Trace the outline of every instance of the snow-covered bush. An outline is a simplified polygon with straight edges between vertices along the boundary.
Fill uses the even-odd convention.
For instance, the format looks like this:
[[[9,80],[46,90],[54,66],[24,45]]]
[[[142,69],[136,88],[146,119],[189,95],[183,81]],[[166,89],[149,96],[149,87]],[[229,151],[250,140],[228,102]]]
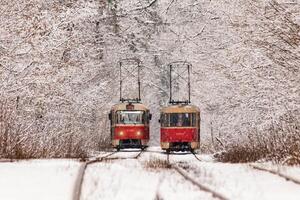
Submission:
[[[253,132],[249,133],[247,138],[241,139],[238,141],[236,140],[226,146],[225,151],[215,154],[215,157],[219,160],[225,162],[251,162],[261,160],[268,160],[280,163],[292,165],[296,164],[300,165],[300,114],[299,110],[297,111],[290,111],[284,115],[279,118],[279,121],[274,121],[268,128],[263,131],[258,131],[253,128]]]
[[[72,134],[48,135],[41,132],[34,128],[33,124],[23,124],[19,123],[19,119],[17,112],[17,102],[13,100],[0,100],[0,158],[18,159],[39,158],[83,158],[87,157],[86,147],[84,142],[79,138],[74,137]],[[33,123],[39,123],[38,119]]]

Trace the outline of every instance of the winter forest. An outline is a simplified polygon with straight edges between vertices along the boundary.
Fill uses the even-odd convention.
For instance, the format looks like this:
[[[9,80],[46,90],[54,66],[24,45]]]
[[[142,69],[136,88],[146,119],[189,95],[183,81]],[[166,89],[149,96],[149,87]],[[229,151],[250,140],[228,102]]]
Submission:
[[[150,126],[150,145],[159,146],[159,112],[162,107],[168,105],[169,97],[169,78],[168,63],[178,60],[192,62],[191,83],[191,103],[201,109],[201,152],[227,152],[244,153],[245,148],[256,156],[247,159],[257,159],[270,156],[276,160],[282,160],[289,156],[296,156],[299,160],[300,138],[299,119],[300,107],[300,2],[296,0],[183,0],[5,0],[1,0],[0,13],[0,157],[11,158],[78,157],[109,147],[110,139],[108,114],[112,106],[119,102],[119,60],[129,58],[135,58],[141,60],[141,90],[142,102],[149,107],[153,116]],[[125,78],[123,88],[124,94],[129,95],[136,86],[136,75],[129,69],[123,74]],[[186,89],[179,87],[186,82],[179,78],[174,89],[179,98],[186,95]],[[224,159],[235,160],[230,153],[219,155]]]

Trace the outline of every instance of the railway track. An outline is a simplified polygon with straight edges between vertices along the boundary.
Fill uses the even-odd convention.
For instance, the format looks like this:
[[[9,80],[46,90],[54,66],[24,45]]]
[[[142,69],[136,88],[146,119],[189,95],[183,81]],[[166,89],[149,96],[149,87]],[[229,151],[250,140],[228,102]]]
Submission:
[[[294,178],[288,175],[284,174],[279,171],[269,169],[259,166],[253,164],[249,164],[250,167],[256,170],[267,172],[280,177],[286,179],[284,180],[290,181],[296,184],[300,185],[300,180]]]
[[[137,155],[129,157],[109,157],[111,156],[120,153],[118,152],[112,152],[104,156],[94,158],[87,161],[83,163],[80,167],[77,178],[75,182],[75,184],[73,192],[73,200],[80,200],[80,197],[82,192],[82,188],[86,170],[89,165],[105,161],[112,160],[132,159],[138,159],[144,151],[139,151]]]
[[[300,185],[300,180],[288,175],[281,172],[277,170],[268,169],[263,167],[252,164],[249,164],[250,167],[256,170],[257,170],[273,174],[274,175],[278,176],[285,179],[285,180],[290,181],[296,184]],[[199,159],[195,153],[193,153],[194,156],[198,161],[203,162],[200,158]]]
[[[204,185],[201,183],[192,178],[187,172],[186,174],[186,170],[179,166],[171,163],[170,161],[169,154],[167,154],[167,162],[168,162],[171,169],[173,169],[183,177],[183,178],[191,183],[200,189],[200,190],[211,194],[212,196],[221,200],[230,200],[222,194],[205,185]],[[198,161],[201,161],[201,159],[199,159],[193,152],[193,154]]]
[[[196,153],[192,152],[192,153],[197,160],[201,162],[203,161],[201,159],[197,157]]]
[[[119,156],[114,156],[121,152],[112,152],[106,155],[97,158],[93,158],[83,163],[80,168],[79,171],[74,188],[73,196],[73,200],[80,200],[85,174],[87,169],[89,165],[100,162],[111,160],[137,159],[141,156],[143,152],[149,152],[147,151],[138,151],[136,155],[132,156],[125,156],[127,155]],[[166,154],[167,156],[167,161],[169,165],[170,169],[174,170],[188,182],[189,182],[195,186],[200,190],[207,193],[211,194],[214,198],[222,200],[230,200],[224,194],[220,193],[213,188],[209,186],[203,184],[197,180],[190,174],[186,168],[170,161],[170,154]],[[256,165],[250,164],[249,166],[254,169],[270,173],[300,185],[300,181],[292,177],[282,173],[278,171],[267,169]],[[198,157],[194,152],[193,155],[197,161],[202,162],[204,161]],[[160,199],[160,195],[157,191],[157,199]],[[156,152],[148,151],[154,153],[159,153],[161,152]]]
[[[286,179],[284,180],[290,181],[296,184],[300,185],[300,180],[290,176],[282,173],[279,171],[269,169],[259,166],[253,164],[249,164],[250,167],[256,170],[267,172],[280,177]],[[198,161],[202,162],[204,160],[201,160],[201,159],[197,157],[195,153],[193,153],[193,154]]]

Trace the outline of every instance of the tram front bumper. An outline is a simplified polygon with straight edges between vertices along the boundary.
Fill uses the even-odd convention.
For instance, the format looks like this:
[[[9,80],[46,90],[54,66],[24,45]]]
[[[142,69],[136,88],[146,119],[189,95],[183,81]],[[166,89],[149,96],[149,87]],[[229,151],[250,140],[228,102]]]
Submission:
[[[161,148],[164,150],[181,151],[189,151],[194,149],[198,149],[200,145],[199,142],[161,142]]]

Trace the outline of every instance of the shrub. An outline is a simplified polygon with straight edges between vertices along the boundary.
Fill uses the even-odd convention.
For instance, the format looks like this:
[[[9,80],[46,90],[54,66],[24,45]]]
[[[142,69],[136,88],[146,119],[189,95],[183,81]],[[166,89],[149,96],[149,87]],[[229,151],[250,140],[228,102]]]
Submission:
[[[225,162],[252,162],[264,159],[272,161],[279,163],[289,164],[291,165],[300,164],[300,128],[299,111],[295,111],[293,112],[289,112],[284,115],[280,117],[278,121],[272,123],[268,129],[262,132],[255,131],[252,133],[248,134],[246,138],[241,141],[232,143],[226,146],[225,151],[215,154],[217,160]]]
[[[42,134],[37,131],[33,126],[29,125],[25,125],[19,122],[16,111],[14,102],[7,100],[0,100],[0,158],[17,159],[44,158],[86,158],[87,156],[86,148],[84,143],[80,137],[75,138],[73,133],[65,134]]]
[[[153,157],[148,160],[144,162],[144,167],[150,169],[166,169],[171,167],[169,163],[166,159],[154,158]]]

